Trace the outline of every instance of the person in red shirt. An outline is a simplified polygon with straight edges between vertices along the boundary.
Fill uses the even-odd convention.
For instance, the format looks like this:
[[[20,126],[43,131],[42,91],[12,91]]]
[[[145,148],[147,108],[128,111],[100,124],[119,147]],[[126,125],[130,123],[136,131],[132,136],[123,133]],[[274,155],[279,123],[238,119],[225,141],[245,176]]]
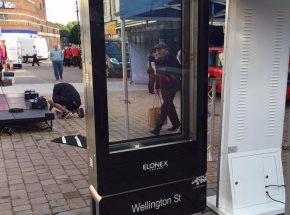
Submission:
[[[2,60],[2,66],[5,70],[6,66],[7,62],[6,63],[7,59],[7,52],[5,42],[5,40],[2,40],[0,45]]]
[[[74,46],[72,49],[73,63],[73,64],[75,67],[79,66],[79,58],[80,54],[79,49],[77,46]]]
[[[67,47],[64,51],[65,65],[66,66],[70,66],[71,65],[72,51],[70,47]]]

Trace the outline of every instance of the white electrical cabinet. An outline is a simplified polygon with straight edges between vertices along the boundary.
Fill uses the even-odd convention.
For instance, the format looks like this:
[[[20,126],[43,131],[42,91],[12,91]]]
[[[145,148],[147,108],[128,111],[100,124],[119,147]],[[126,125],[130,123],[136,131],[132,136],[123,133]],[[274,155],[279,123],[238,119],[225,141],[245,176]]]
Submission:
[[[228,154],[228,177],[222,177],[224,179],[220,184],[220,190],[223,195],[220,196],[220,207],[216,207],[216,196],[210,197],[208,200],[208,206],[215,210],[218,213],[224,215],[254,215],[258,214],[269,215],[280,214],[284,212],[284,204],[272,200],[274,199],[281,202],[285,202],[284,180],[282,171],[281,153],[280,149],[267,149],[252,152],[232,153]]]
[[[258,151],[251,153],[239,153],[238,155],[235,153],[229,155],[229,167],[230,173],[232,194],[233,200],[233,204],[234,208],[238,209],[242,209],[248,207],[253,207],[257,205],[269,204],[274,202],[269,198],[271,197],[276,200],[285,202],[285,198],[284,187],[280,185],[284,185],[283,175],[281,171],[279,171],[282,167],[280,153],[282,153],[278,150],[265,150],[263,151]],[[280,202],[279,204],[283,206]]]
[[[230,215],[273,215],[283,213],[285,205],[280,202],[285,202],[284,184],[281,160],[281,146],[282,142],[288,67],[290,27],[290,0],[227,0],[226,30],[225,37],[225,62],[223,70],[223,110],[221,148],[220,167],[217,196],[208,198],[208,205],[219,214]]]

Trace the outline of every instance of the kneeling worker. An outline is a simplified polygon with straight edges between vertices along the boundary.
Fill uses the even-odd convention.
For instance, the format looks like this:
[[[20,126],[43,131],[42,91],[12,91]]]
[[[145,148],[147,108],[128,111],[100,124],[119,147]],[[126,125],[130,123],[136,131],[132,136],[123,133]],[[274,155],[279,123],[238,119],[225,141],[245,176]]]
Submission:
[[[73,113],[77,113],[80,118],[84,118],[84,112],[83,108],[80,108],[81,104],[81,99],[79,94],[75,88],[70,84],[68,83],[67,83],[60,82],[56,83],[53,89],[53,93],[52,100],[47,100],[50,105],[49,110],[51,111],[54,107],[60,111],[61,111],[59,118],[63,118],[67,119],[72,117]]]

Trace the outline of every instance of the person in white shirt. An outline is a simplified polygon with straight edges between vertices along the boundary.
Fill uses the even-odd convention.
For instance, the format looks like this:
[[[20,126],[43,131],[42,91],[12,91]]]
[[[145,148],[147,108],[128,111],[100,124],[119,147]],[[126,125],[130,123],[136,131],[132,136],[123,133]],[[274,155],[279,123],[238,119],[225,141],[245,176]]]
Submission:
[[[39,66],[40,66],[39,63],[37,56],[37,50],[35,44],[33,47],[33,60],[32,65],[33,67],[35,63]]]

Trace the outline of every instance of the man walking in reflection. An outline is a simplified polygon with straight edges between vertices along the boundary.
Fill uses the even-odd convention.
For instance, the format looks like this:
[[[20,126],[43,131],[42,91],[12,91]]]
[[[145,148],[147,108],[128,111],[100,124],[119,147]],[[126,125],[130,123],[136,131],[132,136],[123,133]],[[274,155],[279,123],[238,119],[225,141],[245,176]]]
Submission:
[[[167,130],[170,131],[177,131],[181,125],[180,121],[177,114],[173,101],[177,91],[178,91],[180,81],[181,71],[180,65],[175,56],[169,53],[167,45],[163,42],[161,42],[155,46],[159,57],[156,62],[156,66],[157,74],[159,77],[159,82],[156,87],[156,93],[161,93],[163,99],[163,103],[161,107],[161,113],[156,125],[155,129],[150,131],[153,134],[157,136],[159,135],[163,124],[167,116],[168,116],[173,126]]]

